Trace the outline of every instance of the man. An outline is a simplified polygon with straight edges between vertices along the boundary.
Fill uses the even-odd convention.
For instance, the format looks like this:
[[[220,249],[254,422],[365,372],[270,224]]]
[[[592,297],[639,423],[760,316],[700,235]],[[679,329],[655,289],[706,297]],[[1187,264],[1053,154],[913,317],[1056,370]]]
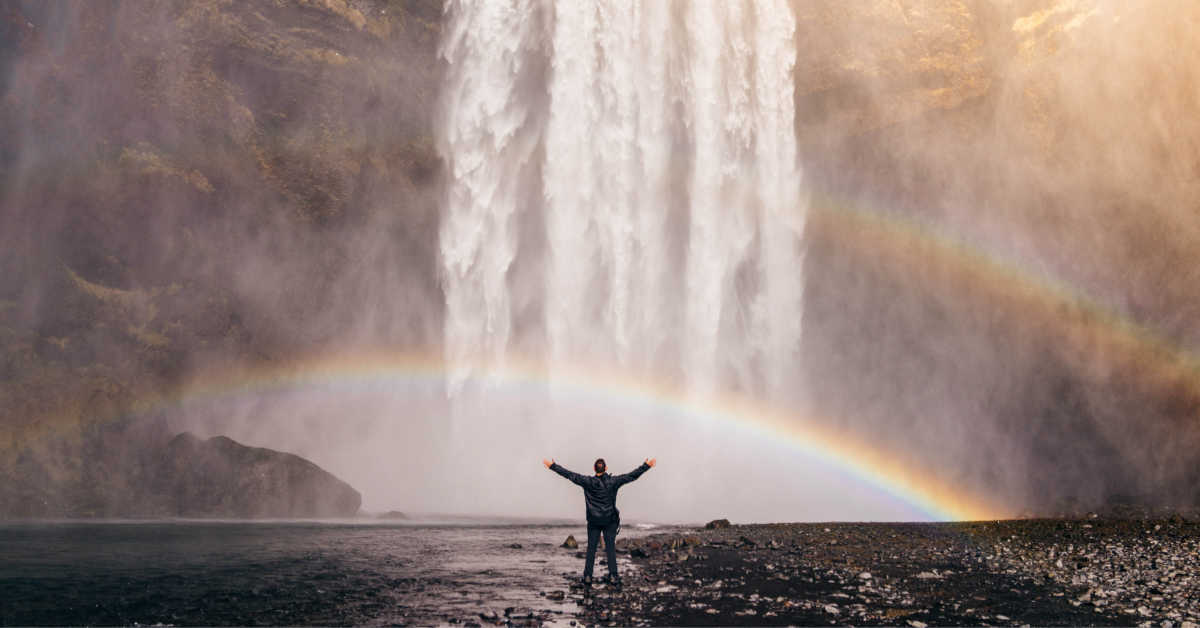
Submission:
[[[610,584],[619,588],[621,584],[616,566],[615,541],[620,522],[616,502],[617,491],[621,486],[637,479],[656,464],[655,458],[647,458],[643,464],[628,474],[614,476],[607,474],[605,459],[601,458],[594,462],[595,475],[590,477],[567,470],[552,460],[543,460],[543,465],[583,488],[585,496],[588,537],[585,566],[582,583],[586,587],[592,584],[593,567],[597,545],[602,533],[605,542]]]

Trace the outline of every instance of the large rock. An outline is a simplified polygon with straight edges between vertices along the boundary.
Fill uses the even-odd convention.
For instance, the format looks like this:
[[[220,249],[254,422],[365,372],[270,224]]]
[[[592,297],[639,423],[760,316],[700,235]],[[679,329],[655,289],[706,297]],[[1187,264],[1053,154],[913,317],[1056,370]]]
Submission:
[[[187,432],[172,438],[165,450],[164,480],[167,488],[171,510],[179,516],[219,516],[285,518],[298,517],[345,517],[355,515],[362,503],[359,492],[310,461],[295,455],[263,448],[248,447],[223,436],[202,440]]]
[[[292,454],[243,445],[223,436],[203,440],[187,433],[171,436],[163,420],[126,420],[74,426],[61,435],[39,435],[0,457],[0,519],[29,518],[121,518],[158,517],[293,518],[354,516],[362,500],[357,491],[308,460]]]

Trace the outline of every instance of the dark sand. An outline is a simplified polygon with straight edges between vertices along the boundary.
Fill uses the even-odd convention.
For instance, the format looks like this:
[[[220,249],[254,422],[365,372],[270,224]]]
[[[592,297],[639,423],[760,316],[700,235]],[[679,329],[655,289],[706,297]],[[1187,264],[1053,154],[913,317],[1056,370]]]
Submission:
[[[1145,625],[1193,628],[1200,620],[1200,524],[1181,520],[1125,521],[1086,519],[937,524],[778,524],[735,526],[726,529],[685,531],[617,542],[634,564],[623,572],[625,586],[620,592],[599,584],[588,594],[573,585],[570,594],[580,605],[580,620],[590,623],[629,625]]]

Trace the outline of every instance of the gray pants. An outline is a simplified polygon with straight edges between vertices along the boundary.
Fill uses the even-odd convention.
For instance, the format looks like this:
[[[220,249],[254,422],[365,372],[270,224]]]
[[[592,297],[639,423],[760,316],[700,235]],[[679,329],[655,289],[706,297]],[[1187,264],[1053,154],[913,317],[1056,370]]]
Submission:
[[[605,525],[597,525],[589,523],[587,528],[588,534],[587,547],[584,572],[584,578],[592,578],[593,568],[596,551],[601,534],[603,534],[606,548],[606,555],[609,575],[614,580],[618,578],[615,548],[615,541],[619,528],[619,523],[612,523]]]

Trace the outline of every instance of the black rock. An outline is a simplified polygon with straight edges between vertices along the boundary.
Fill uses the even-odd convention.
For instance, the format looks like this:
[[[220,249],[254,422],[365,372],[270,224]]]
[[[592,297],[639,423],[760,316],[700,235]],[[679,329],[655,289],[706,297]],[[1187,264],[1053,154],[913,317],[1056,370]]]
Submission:
[[[728,519],[721,519],[713,520],[704,525],[705,529],[721,529],[728,528],[732,525]]]

